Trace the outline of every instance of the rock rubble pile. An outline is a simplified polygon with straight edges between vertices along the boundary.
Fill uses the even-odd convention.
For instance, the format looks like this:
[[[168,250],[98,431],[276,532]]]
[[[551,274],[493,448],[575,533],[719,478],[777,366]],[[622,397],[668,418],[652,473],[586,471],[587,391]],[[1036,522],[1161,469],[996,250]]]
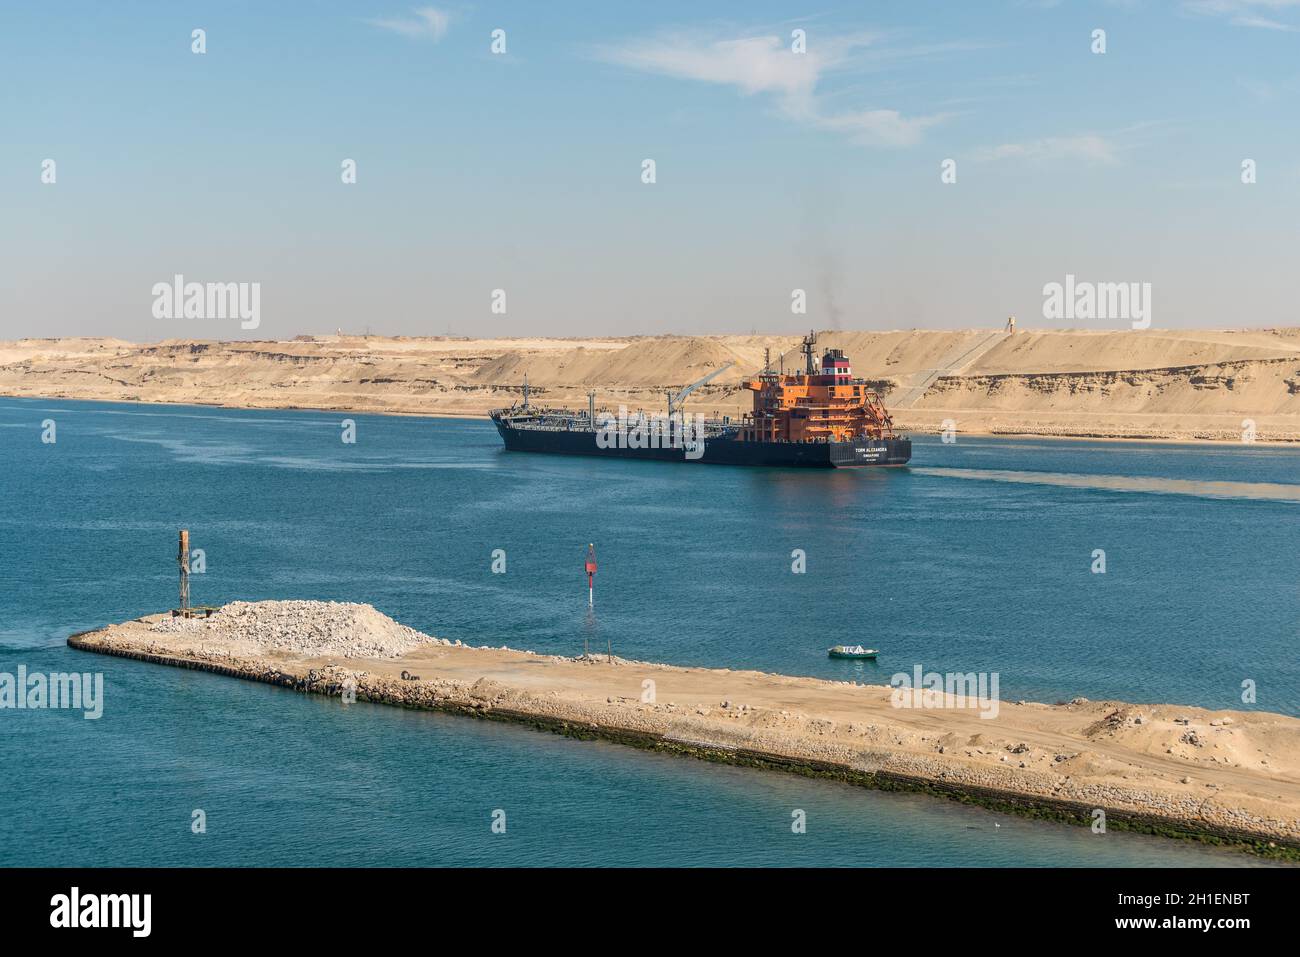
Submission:
[[[429,644],[447,645],[451,643],[427,635],[395,621],[367,604],[302,600],[237,602],[227,604],[209,618],[166,618],[151,626],[152,631],[202,639],[210,637],[265,651],[280,651],[314,657],[337,656],[347,658],[395,658]]]

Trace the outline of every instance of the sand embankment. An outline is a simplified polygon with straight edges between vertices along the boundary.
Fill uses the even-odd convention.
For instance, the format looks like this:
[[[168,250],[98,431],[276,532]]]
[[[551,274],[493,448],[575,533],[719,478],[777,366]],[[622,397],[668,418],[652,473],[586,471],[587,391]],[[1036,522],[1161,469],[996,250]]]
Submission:
[[[571,734],[600,736],[631,745],[830,777],[876,787],[922,790],[1009,810],[1090,824],[1097,808],[1105,810],[1107,825],[1241,842],[1266,854],[1300,857],[1300,719],[1260,712],[1210,711],[1192,707],[1077,700],[1063,705],[1002,701],[994,718],[982,718],[988,708],[896,708],[891,688],[755,672],[555,657],[502,648],[472,648],[421,635],[364,605],[268,602],[229,606],[209,620],[184,621],[156,615],[73,636],[68,644],[84,650],[215,672],[333,696],[350,689],[358,699],[510,720]]]
[[[798,336],[744,335],[591,339],[475,339],[324,336],[282,341],[221,342],[180,340],[140,345],[113,339],[32,339],[0,344],[0,394],[100,400],[476,416],[519,399],[525,374],[539,404],[583,407],[592,388],[602,406],[659,409],[666,390],[680,387],[731,361],[735,366],[691,397],[691,409],[736,414],[751,407],[740,381],[762,366],[765,348],[792,370],[799,365]],[[1268,330],[1025,331],[998,337],[989,330],[822,333],[818,346],[844,348],[857,375],[873,381],[897,407],[896,423],[905,430],[938,430],[947,418],[965,433],[985,433],[1239,441],[1250,419],[1259,441],[1300,441],[1300,328]]]

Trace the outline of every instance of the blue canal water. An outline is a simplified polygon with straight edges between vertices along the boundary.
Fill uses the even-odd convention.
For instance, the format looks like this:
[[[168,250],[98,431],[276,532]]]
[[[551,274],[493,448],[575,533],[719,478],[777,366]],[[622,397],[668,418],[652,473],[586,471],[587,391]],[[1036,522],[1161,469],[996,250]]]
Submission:
[[[171,606],[176,528],[188,527],[208,566],[192,585],[195,603],[296,597],[368,602],[412,627],[449,639],[569,654],[589,643],[627,657],[885,683],[895,670],[998,671],[1003,699],[1110,698],[1299,713],[1300,452],[1275,448],[917,437],[912,468],[821,473],[575,459],[505,453],[489,422],[438,419],[0,399],[0,672],[103,671],[105,714],[94,722],[68,711],[0,711],[0,864],[437,864],[1146,865],[1249,863],[1242,855],[1155,839],[1029,822],[935,800],[690,761],[465,719],[312,698],[269,687],[71,651],[67,634]],[[879,663],[829,661],[825,648],[846,641],[881,648]],[[599,555],[595,614],[589,616],[582,562],[589,541]],[[792,810],[807,812],[807,834],[791,833]],[[356,444],[340,441],[342,419],[356,421]],[[207,834],[190,833],[193,810],[206,812]],[[506,834],[491,833],[493,810],[506,811]],[[491,573],[493,550],[505,550],[506,574]],[[1255,682],[1257,702],[1242,704],[1242,681]],[[806,572],[792,574],[793,550],[806,554]],[[54,420],[57,442],[41,442],[45,419]],[[1096,549],[1105,550],[1105,574],[1093,573]]]

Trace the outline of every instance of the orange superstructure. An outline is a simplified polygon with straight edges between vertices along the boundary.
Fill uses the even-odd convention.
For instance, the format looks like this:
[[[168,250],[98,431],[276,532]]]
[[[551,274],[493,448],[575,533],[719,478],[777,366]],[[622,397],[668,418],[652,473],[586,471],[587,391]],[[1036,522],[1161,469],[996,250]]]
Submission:
[[[765,369],[759,375],[744,382],[744,387],[754,392],[752,416],[746,417],[741,437],[751,441],[840,442],[868,439],[893,438],[892,422],[879,396],[864,380],[853,378],[848,358],[838,349],[826,350],[818,370],[813,353],[817,336],[811,334],[804,339],[802,349],[806,362],[804,372],[790,375]]]

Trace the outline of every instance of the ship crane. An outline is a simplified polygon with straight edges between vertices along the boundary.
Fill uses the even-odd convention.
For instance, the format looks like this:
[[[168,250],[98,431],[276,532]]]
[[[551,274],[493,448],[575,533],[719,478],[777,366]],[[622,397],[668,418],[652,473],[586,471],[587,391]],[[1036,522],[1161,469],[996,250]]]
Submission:
[[[696,389],[706,384],[733,366],[735,362],[730,362],[687,386],[675,394],[668,392],[668,413],[670,419],[679,411],[686,398]]]

